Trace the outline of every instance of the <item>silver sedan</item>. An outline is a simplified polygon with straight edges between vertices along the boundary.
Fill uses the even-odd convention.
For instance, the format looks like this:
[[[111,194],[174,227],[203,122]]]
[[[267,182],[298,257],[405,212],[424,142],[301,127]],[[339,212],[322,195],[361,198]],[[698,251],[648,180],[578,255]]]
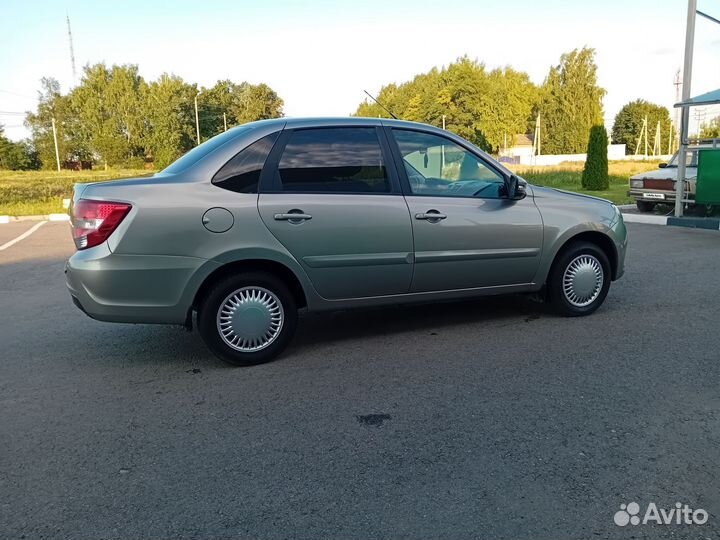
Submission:
[[[242,125],[205,142],[153,177],[77,185],[71,209],[73,236],[77,249],[66,265],[67,284],[74,303],[88,315],[102,321],[193,325],[194,315],[201,335],[218,357],[238,366],[273,360],[293,338],[299,309],[313,311],[513,293],[542,293],[562,315],[589,315],[603,303],[611,282],[623,274],[627,236],[622,217],[616,206],[602,199],[530,185],[464,139],[428,125],[393,120],[344,118],[340,119],[275,119]]]

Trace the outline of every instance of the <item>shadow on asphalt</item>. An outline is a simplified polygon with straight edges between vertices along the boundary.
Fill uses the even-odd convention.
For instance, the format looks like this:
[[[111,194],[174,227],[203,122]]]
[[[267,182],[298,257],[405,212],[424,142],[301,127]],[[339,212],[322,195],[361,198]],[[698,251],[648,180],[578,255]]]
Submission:
[[[431,335],[442,328],[462,324],[474,324],[482,322],[492,322],[493,327],[523,324],[544,316],[555,316],[546,306],[521,295],[484,297],[468,300],[390,306],[382,308],[368,308],[322,313],[305,314],[300,320],[297,334],[290,348],[296,350],[310,348],[315,344],[325,343],[356,339],[378,335],[423,331]],[[287,352],[292,355],[292,349]]]
[[[436,335],[448,327],[486,323],[496,329],[514,325],[520,326],[546,316],[555,317],[548,307],[526,297],[514,295],[448,302],[315,313],[306,313],[301,315],[295,337],[278,360],[297,360],[300,353],[307,353],[322,345],[409,332]],[[114,363],[121,361],[136,363],[164,363],[176,361],[189,361],[205,369],[220,368],[227,366],[206,348],[196,328],[190,333],[178,326],[156,325],[119,325],[111,323],[97,323],[83,329],[84,339],[94,342],[101,357]]]

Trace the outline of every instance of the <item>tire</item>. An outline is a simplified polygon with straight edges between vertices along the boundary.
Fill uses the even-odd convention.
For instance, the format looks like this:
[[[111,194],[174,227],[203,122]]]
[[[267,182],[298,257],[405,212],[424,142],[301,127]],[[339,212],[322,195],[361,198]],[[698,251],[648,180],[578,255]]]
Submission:
[[[293,296],[283,282],[273,275],[259,272],[244,272],[224,278],[211,288],[201,303],[198,313],[198,329],[204,341],[214,354],[227,363],[237,366],[247,366],[265,363],[277,358],[292,339],[297,325],[297,309]]]
[[[548,291],[548,298],[554,309],[560,314],[567,316],[582,316],[591,314],[599,308],[606,298],[611,283],[611,268],[606,254],[595,244],[587,242],[575,242],[563,249],[558,255],[552,267],[547,281]],[[573,270],[576,274],[576,280],[572,279]],[[568,288],[564,287],[566,275]],[[595,283],[591,282],[594,276]]]
[[[657,204],[652,202],[641,200],[637,200],[636,203],[637,209],[641,212],[652,212],[656,205]]]

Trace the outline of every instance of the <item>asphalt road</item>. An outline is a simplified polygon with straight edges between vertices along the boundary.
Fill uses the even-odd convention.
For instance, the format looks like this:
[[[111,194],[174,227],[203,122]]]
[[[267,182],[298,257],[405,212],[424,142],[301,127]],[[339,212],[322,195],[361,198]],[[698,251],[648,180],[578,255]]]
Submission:
[[[73,249],[66,223],[47,223],[26,239],[0,252],[0,538],[395,538],[716,538],[720,533],[720,285],[720,232],[632,224],[626,276],[612,286],[606,303],[592,318],[560,319],[526,298],[505,298],[303,317],[296,341],[278,362],[247,369],[230,369],[210,355],[197,334],[171,327],[97,323],[73,307],[64,285],[63,262]],[[634,502],[668,508],[678,501],[710,513],[706,525],[614,525],[613,516],[623,503]],[[26,224],[11,233],[0,224],[1,244],[33,224]]]

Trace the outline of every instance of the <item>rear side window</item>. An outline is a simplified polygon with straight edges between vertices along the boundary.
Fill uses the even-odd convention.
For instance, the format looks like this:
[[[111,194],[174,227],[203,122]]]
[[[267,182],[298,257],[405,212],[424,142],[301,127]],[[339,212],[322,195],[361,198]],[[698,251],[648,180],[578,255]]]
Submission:
[[[376,128],[368,128],[326,128],[299,130],[291,134],[278,165],[276,184],[283,192],[389,193],[391,189]]]
[[[260,139],[247,147],[236,155],[217,172],[212,181],[218,187],[239,193],[257,193],[260,175],[265,162],[280,132],[276,132]]]

